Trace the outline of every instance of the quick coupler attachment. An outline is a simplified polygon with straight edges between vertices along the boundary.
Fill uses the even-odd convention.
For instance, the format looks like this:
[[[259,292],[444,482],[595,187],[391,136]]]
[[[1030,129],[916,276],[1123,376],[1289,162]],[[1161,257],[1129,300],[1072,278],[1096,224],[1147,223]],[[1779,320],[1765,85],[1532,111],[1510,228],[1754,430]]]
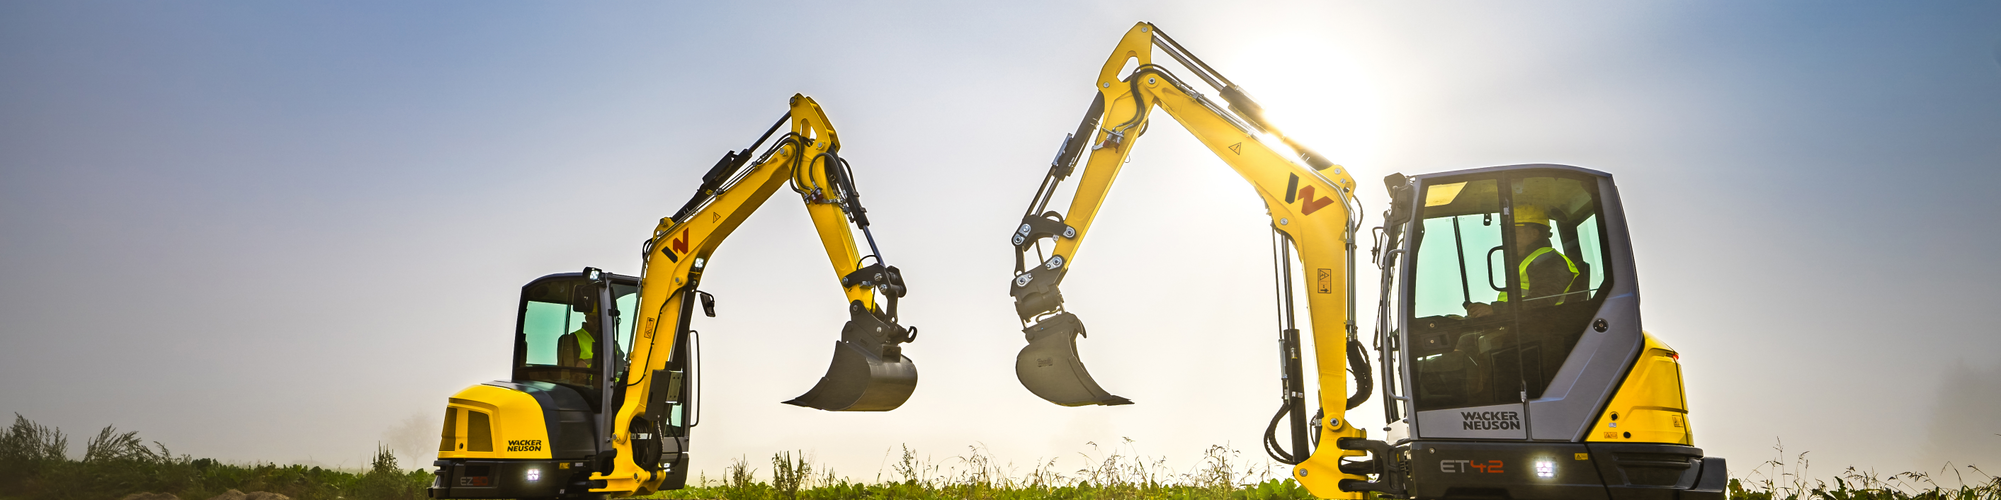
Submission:
[[[1132,404],[1131,400],[1105,392],[1089,374],[1079,359],[1076,348],[1076,338],[1085,334],[1084,327],[1076,316],[1067,312],[1048,317],[1024,330],[1029,345],[1018,353],[1016,367],[1017,376],[1022,385],[1039,397],[1061,406],[1106,405]]]
[[[896,409],[909,398],[917,383],[918,375],[913,362],[901,354],[900,344],[914,340],[914,329],[902,327],[857,302],[851,303],[851,320],[844,325],[841,340],[836,342],[834,355],[828,371],[814,387],[804,394],[784,403],[830,411],[886,411]]]
[[[1342,491],[1353,492],[1374,491],[1389,497],[1406,498],[1406,490],[1403,484],[1403,464],[1394,447],[1385,442],[1358,438],[1341,438],[1336,443],[1337,448],[1344,450],[1356,450],[1365,451],[1369,458],[1362,461],[1342,462],[1339,467],[1342,473],[1358,475],[1375,475],[1378,479],[1374,481],[1343,479],[1336,484]]]

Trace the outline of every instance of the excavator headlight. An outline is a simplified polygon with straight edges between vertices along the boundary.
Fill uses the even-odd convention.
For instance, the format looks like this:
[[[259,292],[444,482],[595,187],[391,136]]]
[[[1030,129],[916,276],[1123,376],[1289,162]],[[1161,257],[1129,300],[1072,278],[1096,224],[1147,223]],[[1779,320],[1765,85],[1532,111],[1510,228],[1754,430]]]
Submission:
[[[1555,466],[1553,460],[1545,459],[1539,459],[1534,462],[1534,469],[1537,477],[1546,479],[1555,477]]]

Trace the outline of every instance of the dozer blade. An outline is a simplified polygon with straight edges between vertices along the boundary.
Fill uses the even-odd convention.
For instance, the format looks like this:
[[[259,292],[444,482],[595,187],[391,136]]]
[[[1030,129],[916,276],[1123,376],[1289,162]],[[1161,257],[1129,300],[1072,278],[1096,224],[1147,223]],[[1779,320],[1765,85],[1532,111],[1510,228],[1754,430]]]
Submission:
[[[804,394],[784,403],[830,411],[886,411],[896,409],[907,400],[914,391],[918,376],[913,361],[901,355],[899,344],[910,340],[908,330],[874,314],[856,303],[851,306],[852,319],[843,327],[842,340],[836,342],[834,356],[828,371],[814,387]]]
[[[1080,319],[1069,312],[1048,318],[1024,330],[1029,344],[1017,354],[1016,372],[1020,383],[1040,398],[1062,406],[1107,405],[1133,404],[1130,399],[1106,393],[1088,373],[1078,357],[1076,346],[1077,337],[1085,334]]]

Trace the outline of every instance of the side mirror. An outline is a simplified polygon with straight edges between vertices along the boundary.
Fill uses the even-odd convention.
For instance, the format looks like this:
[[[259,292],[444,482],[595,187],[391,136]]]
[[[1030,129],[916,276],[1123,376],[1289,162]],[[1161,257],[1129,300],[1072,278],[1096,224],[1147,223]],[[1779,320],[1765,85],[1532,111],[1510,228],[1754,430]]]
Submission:
[[[698,292],[704,313],[708,317],[715,317],[715,299],[713,295],[706,292]]]
[[[1393,173],[1383,178],[1386,187],[1393,191],[1400,187],[1408,184],[1408,178],[1404,175],[1400,173]]]
[[[589,314],[597,312],[595,305],[597,301],[596,287],[589,283],[578,283],[572,290],[570,303],[572,312]]]
[[[1398,172],[1385,177],[1384,181],[1391,201],[1388,211],[1385,215],[1385,226],[1399,225],[1410,217],[1413,194],[1413,190],[1407,178]]]

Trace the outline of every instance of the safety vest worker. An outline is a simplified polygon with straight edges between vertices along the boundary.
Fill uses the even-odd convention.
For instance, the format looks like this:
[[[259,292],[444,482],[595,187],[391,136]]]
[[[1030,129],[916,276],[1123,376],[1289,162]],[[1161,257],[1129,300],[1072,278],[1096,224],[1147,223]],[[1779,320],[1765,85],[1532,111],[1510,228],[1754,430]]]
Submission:
[[[572,367],[585,368],[595,367],[595,351],[598,344],[596,337],[599,327],[596,313],[584,315],[584,320],[579,328],[559,338],[558,354],[559,364]]]
[[[594,336],[587,328],[581,327],[572,333],[575,337],[576,344],[578,349],[577,354],[577,359],[587,364],[594,359],[594,347],[596,343]]]
[[[1524,297],[1531,298],[1529,306],[1559,305],[1564,303],[1579,271],[1574,262],[1568,257],[1552,248],[1550,220],[1542,207],[1528,204],[1514,206],[1514,227],[1518,253],[1526,253],[1519,263],[1518,270],[1521,291]],[[1510,293],[1504,291],[1499,293],[1496,302],[1508,302]],[[1553,302],[1542,302],[1551,297],[1555,297]]]

